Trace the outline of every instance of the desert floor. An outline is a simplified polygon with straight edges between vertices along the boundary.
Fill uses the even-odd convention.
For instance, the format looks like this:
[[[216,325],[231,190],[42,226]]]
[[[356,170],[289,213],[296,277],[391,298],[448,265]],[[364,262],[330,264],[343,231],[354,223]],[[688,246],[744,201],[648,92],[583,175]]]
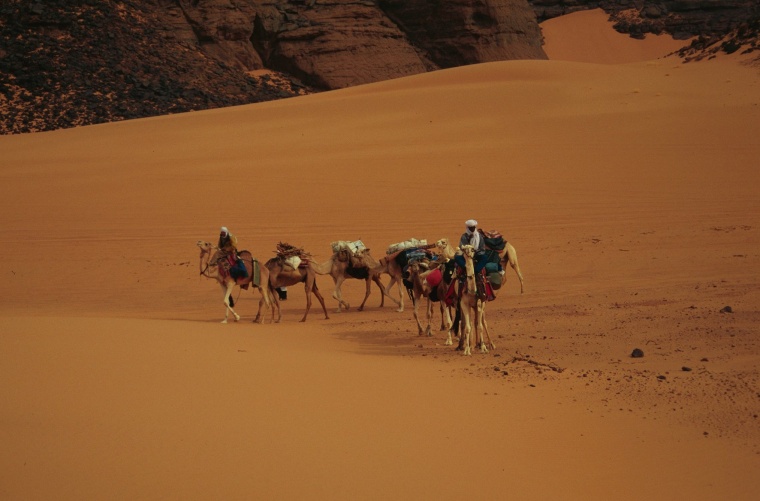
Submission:
[[[0,299],[0,500],[157,499],[446,499],[751,500],[760,492],[760,339],[760,140],[760,69],[731,57],[687,64],[667,55],[682,44],[668,39],[634,41],[613,32],[605,17],[598,12],[554,20],[544,26],[549,61],[513,61],[471,66],[277,102],[27,135],[0,137]],[[198,240],[214,240],[225,224],[257,258],[269,259],[280,241],[303,247],[319,262],[329,259],[331,241],[361,239],[378,259],[390,244],[411,238],[458,240],[469,217],[503,233],[516,249],[526,284],[523,295],[513,271],[486,313],[496,349],[466,357],[445,344],[436,310],[433,337],[418,336],[408,299],[403,313],[374,286],[364,311],[356,311],[364,295],[364,282],[351,280],[342,287],[353,308],[338,315],[329,276],[317,277],[330,319],[316,300],[303,324],[304,288],[292,286],[279,324],[253,324],[259,294],[235,291],[241,322],[224,324],[218,285],[198,276]]]

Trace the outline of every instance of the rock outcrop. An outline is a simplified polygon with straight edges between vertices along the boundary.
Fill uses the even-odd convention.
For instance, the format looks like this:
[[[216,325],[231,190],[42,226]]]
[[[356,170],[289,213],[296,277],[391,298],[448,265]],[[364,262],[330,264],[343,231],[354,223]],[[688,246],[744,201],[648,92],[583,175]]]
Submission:
[[[0,134],[30,132],[257,102],[396,78],[437,69],[498,60],[545,58],[538,21],[577,10],[600,7],[611,13],[618,29],[636,37],[665,32],[684,38],[700,36],[689,57],[696,58],[717,47],[727,51],[751,42],[757,45],[758,0],[230,0],[3,0],[0,4]],[[719,38],[732,30],[737,36],[728,40]]]
[[[268,68],[294,75],[307,84],[318,89],[335,89],[415,74],[436,69],[490,61],[523,58],[545,58],[541,45],[541,36],[537,21],[526,0],[378,0],[179,0],[179,4],[206,55],[246,69]]]
[[[527,0],[403,0],[89,0],[4,0],[0,6],[0,133],[30,132],[283,98],[306,92],[341,88],[420,73],[444,67],[515,58],[544,58],[540,30]]]

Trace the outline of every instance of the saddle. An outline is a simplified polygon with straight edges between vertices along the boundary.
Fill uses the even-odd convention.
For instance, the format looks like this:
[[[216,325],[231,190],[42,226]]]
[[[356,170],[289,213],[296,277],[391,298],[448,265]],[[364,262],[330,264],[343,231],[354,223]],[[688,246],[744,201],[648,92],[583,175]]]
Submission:
[[[444,299],[447,306],[453,306],[461,298],[463,291],[467,288],[465,271],[464,267],[458,267],[456,271],[457,275],[456,280],[452,280]],[[475,276],[477,296],[479,300],[486,302],[494,300],[495,298],[494,290],[491,284],[487,279],[485,271],[481,270],[480,272],[476,272]]]

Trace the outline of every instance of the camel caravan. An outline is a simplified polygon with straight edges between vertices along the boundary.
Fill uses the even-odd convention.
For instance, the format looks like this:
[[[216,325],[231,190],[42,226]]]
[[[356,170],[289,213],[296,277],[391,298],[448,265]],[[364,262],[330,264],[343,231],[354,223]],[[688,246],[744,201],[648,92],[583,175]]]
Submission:
[[[248,250],[237,250],[237,239],[223,226],[217,246],[207,241],[197,241],[200,252],[200,275],[216,281],[221,287],[225,312],[223,323],[227,323],[230,313],[237,322],[241,318],[234,309],[236,301],[232,294],[236,285],[242,290],[250,288],[260,294],[258,310],[254,322],[263,323],[266,311],[270,310],[272,323],[281,322],[280,303],[283,288],[302,283],[306,294],[306,309],[300,321],[305,322],[312,305],[312,295],[318,299],[327,320],[329,315],[322,295],[317,285],[317,276],[330,275],[334,286],[332,296],[337,302],[337,313],[350,310],[350,305],[342,296],[342,286],[347,279],[364,280],[366,295],[357,310],[362,311],[369,297],[374,281],[380,292],[380,308],[388,297],[397,307],[396,312],[403,312],[405,295],[412,301],[413,315],[420,335],[432,336],[433,304],[438,303],[441,316],[440,330],[447,332],[446,345],[453,345],[453,335],[459,338],[457,349],[469,356],[475,346],[485,353],[496,347],[490,339],[485,313],[486,304],[495,299],[502,285],[507,265],[515,271],[520,283],[520,292],[524,293],[524,283],[515,248],[497,232],[487,232],[477,227],[477,220],[467,220],[465,232],[455,248],[445,237],[429,245],[426,240],[413,238],[389,245],[383,257],[375,259],[361,240],[352,241],[340,240],[331,243],[332,254],[326,262],[318,263],[303,249],[281,242],[276,247],[275,256],[262,264]],[[420,317],[419,306],[426,299],[425,325]],[[381,275],[391,276],[388,285],[383,285]]]

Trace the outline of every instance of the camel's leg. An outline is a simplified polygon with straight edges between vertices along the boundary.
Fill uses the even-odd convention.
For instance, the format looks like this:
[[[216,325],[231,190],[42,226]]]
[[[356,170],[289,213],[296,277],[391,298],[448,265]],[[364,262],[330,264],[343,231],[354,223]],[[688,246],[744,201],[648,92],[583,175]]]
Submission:
[[[441,325],[440,330],[443,331],[448,330],[450,327],[452,322],[449,309],[444,300],[439,300],[441,316]]]
[[[342,299],[342,292],[341,290],[342,284],[346,279],[343,277],[336,277],[335,280],[335,288],[333,293],[333,297],[338,301],[338,306],[337,313],[341,313],[343,307],[345,306],[346,311],[348,311],[350,307],[349,303]]]
[[[418,311],[418,307],[419,301],[417,300],[413,300],[413,315],[418,327],[418,336],[421,336],[423,334],[423,330],[421,322],[419,319]]]
[[[428,295],[427,300],[427,311],[426,309],[427,317],[427,326],[425,332],[428,337],[432,336],[431,324],[433,312],[433,304],[431,300]]]
[[[485,315],[484,316],[485,303],[481,301],[477,301],[476,309],[477,309],[476,323],[478,335],[479,345],[482,353],[488,353],[488,347],[485,341],[485,327],[484,323]],[[489,337],[489,343],[490,341],[490,335]]]
[[[371,280],[369,277],[365,280],[366,286],[365,297],[358,309],[358,311],[363,311],[364,306],[371,292]]]
[[[324,299],[319,290],[316,281],[314,281],[313,285],[312,290],[315,295],[320,303],[323,309],[323,311],[325,315],[325,319],[329,319],[329,316],[326,307]]]
[[[404,312],[404,300],[403,295],[402,284],[395,276],[391,276],[391,279],[385,289],[386,296],[395,302],[399,307],[396,311],[399,312]],[[399,300],[396,300],[390,293],[394,284],[398,285],[399,296]]]
[[[450,323],[447,332],[447,340],[445,343],[445,345],[449,346],[453,344],[452,335],[453,334],[458,336],[460,334],[454,332],[456,329],[458,332],[461,321],[460,307],[457,301],[455,309],[455,317]]]
[[[469,307],[462,305],[461,298],[458,304],[458,308],[459,322],[457,328],[459,339],[457,350],[464,350],[465,346],[465,333],[464,310]],[[457,320],[455,319],[454,323],[456,324]]]
[[[372,275],[372,280],[376,283],[379,288],[381,292],[380,298],[381,297],[380,307],[382,308],[384,305],[384,301],[386,294],[386,290],[381,281],[378,275],[374,275],[373,277]]]
[[[225,285],[227,286],[222,285],[224,292],[223,302],[226,307],[224,320],[220,323],[227,323],[228,319],[229,312],[232,312],[236,322],[240,320],[240,316],[235,312],[231,306],[230,299],[231,293],[234,287],[234,282],[230,281]]]
[[[270,307],[270,302],[268,294],[268,287],[253,287],[261,293],[261,298],[259,302],[259,307],[256,316],[253,321],[255,323],[263,323],[265,314],[264,311],[264,307]],[[274,316],[274,309],[273,311],[273,318]]]
[[[259,301],[259,305],[256,317],[253,319],[253,323],[263,323],[263,318],[262,311],[264,307],[265,299],[263,296],[263,292],[262,291],[262,296]]]
[[[274,287],[270,283],[268,287],[272,308],[272,313],[273,323],[279,323],[281,320],[281,314],[280,305],[278,297],[279,297]]]
[[[520,282],[521,290],[521,295],[524,291],[524,283],[522,274],[518,263],[516,251],[514,247],[509,244],[507,244],[506,250],[505,254],[506,254],[508,264],[514,269],[517,275]]]
[[[469,306],[462,306],[462,326],[463,332],[460,338],[460,347],[463,347],[463,355],[471,355],[470,338],[473,326],[472,321],[470,317],[470,310]]]
[[[496,349],[496,348],[495,344],[491,340],[485,315],[484,311],[483,314],[482,323],[485,334],[487,340],[487,344],[489,345],[491,349]]]
[[[323,297],[319,291],[315,280],[312,278],[311,280],[307,279],[306,284],[307,308],[303,318],[302,317],[301,322],[305,322],[306,318],[308,314],[312,304],[310,291],[316,296],[322,307],[325,315],[325,319],[329,319],[329,315],[326,308],[325,302]]]

